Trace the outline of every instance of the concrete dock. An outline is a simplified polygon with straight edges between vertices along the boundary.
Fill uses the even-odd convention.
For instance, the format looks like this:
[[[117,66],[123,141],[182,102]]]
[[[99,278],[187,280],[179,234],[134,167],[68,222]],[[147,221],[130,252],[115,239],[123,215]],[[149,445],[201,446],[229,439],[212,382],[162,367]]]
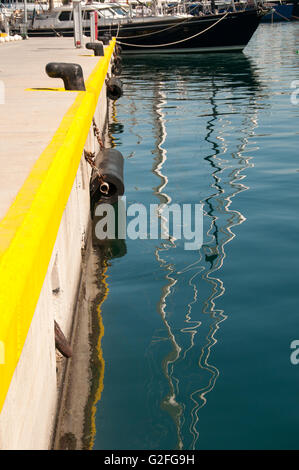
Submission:
[[[89,182],[91,169],[85,160],[83,151],[97,151],[99,147],[92,128],[92,118],[104,134],[109,108],[106,91],[105,79],[110,70],[115,41],[111,40],[103,57],[95,57],[86,49],[74,49],[73,38],[32,38],[25,41],[7,43],[0,47],[0,78],[3,95],[0,102],[1,126],[0,166],[0,312],[0,449],[45,449],[50,448],[59,396],[57,373],[58,365],[54,334],[55,319],[68,339],[71,334],[80,280],[82,260],[87,241],[90,217]],[[83,70],[86,91],[65,91],[62,80],[49,78],[44,70],[48,62],[64,62],[80,64]]]
[[[72,38],[31,38],[27,41],[13,42],[1,46],[0,50],[1,64],[0,79],[4,85],[4,104],[0,105],[1,124],[0,133],[0,219],[3,217],[16,195],[33,165],[50,141],[58,127],[63,117],[74,100],[74,92],[66,92],[48,91],[42,89],[49,88],[63,88],[63,83],[61,79],[49,78],[45,71],[46,64],[50,62],[68,62],[77,63],[82,66],[85,75],[87,79],[99,60],[86,49],[74,49]],[[33,88],[41,89],[29,91]]]

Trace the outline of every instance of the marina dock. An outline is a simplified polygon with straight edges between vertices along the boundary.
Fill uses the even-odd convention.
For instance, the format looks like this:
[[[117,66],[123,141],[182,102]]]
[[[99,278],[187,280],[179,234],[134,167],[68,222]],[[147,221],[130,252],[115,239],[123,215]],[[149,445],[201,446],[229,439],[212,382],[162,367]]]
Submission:
[[[115,42],[111,39],[103,57],[94,57],[93,52],[84,48],[76,49],[72,38],[34,38],[27,41],[12,42],[1,45],[1,80],[3,93],[1,106],[0,191],[0,304],[1,311],[0,328],[1,359],[0,364],[1,381],[0,390],[0,449],[45,449],[49,447],[55,419],[58,395],[54,330],[54,319],[58,323],[66,338],[70,336],[80,275],[82,256],[88,235],[89,213],[89,181],[91,170],[83,155],[83,149],[92,152],[99,148],[91,126],[93,117],[101,132],[104,132],[108,110],[105,79],[109,70]],[[75,63],[81,65],[85,81],[86,91],[65,91],[62,80],[48,77],[44,69],[49,62]]]
[[[3,217],[29,174],[30,170],[55,133],[62,119],[76,97],[77,92],[65,92],[62,80],[48,77],[45,71],[46,64],[50,62],[68,62],[77,63],[82,66],[85,77],[88,78],[98,61],[98,58],[92,56],[92,52],[85,49],[74,49],[72,38],[32,38],[28,41],[12,42],[1,46],[1,78],[4,83],[4,102],[1,106],[1,136],[0,159],[1,168],[0,181],[0,218]]]
[[[16,1],[4,0],[0,12],[0,450],[92,450],[98,464],[136,466],[146,464],[202,464],[203,449],[211,462],[219,450],[297,450],[299,413],[298,265],[298,204],[299,32],[296,5],[270,5],[266,2],[176,2],[151,2],[104,3],[73,0],[66,4],[48,2],[45,6],[27,2],[19,12]]]

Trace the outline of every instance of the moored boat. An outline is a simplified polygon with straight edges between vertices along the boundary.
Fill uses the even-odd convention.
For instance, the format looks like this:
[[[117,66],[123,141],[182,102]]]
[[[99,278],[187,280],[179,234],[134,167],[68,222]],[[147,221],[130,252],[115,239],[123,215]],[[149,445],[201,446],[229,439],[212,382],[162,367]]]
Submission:
[[[272,9],[261,19],[263,20],[260,21],[269,23],[276,22],[290,21],[292,18],[294,8],[294,4],[292,3],[285,3],[278,1],[276,2],[266,3],[265,5]]]
[[[106,35],[115,36],[125,53],[212,52],[242,51],[248,43],[258,26],[265,11],[262,7],[253,6],[242,11],[226,11],[220,12],[212,10],[200,16],[194,16],[186,13],[168,14],[159,15],[147,14],[141,17],[136,16],[118,4],[87,4],[82,7],[82,14],[83,32],[85,36],[90,36],[90,12],[97,11],[98,17],[98,32],[100,36]],[[28,29],[28,36],[51,36],[55,35],[73,36],[73,27],[72,6],[65,6],[41,15],[34,16]]]
[[[181,18],[157,19],[149,20],[146,26],[142,29],[135,24],[130,24],[122,25],[119,32],[118,41],[125,53],[164,53],[173,52],[177,53],[200,52],[219,52],[242,51],[246,46],[257,28],[264,13],[263,10],[255,9],[232,12],[225,12],[218,14],[209,14],[201,16],[194,16],[183,19]]]

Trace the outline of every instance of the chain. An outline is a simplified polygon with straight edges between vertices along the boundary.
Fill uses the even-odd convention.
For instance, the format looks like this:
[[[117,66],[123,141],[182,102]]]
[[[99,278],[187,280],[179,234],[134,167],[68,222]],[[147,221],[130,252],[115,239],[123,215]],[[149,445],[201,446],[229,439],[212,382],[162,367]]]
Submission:
[[[96,168],[95,161],[95,153],[93,152],[88,151],[84,150],[84,157],[96,174],[99,180],[101,187],[101,192],[104,194],[108,194],[109,190],[109,185],[105,180],[103,175],[97,167]],[[96,137],[101,150],[103,150],[104,146],[104,145],[100,136],[100,132],[95,122],[94,117],[93,119],[93,129],[95,137]]]
[[[104,145],[102,140],[100,136],[100,131],[95,122],[95,121],[94,117],[92,122],[93,124],[93,128],[94,134],[97,139],[99,145],[102,151],[103,147],[104,149]]]
[[[84,150],[84,156],[86,160],[97,175],[101,183],[103,180],[103,176],[99,170],[94,163],[95,155],[93,152],[91,152]]]

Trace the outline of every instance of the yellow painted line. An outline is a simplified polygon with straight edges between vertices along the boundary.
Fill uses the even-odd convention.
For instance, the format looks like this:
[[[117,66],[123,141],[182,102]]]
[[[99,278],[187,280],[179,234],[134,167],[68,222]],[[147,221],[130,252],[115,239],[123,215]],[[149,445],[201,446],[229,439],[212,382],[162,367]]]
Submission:
[[[96,425],[95,421],[96,417],[96,411],[97,403],[100,401],[103,389],[104,389],[104,383],[105,361],[103,356],[102,345],[101,345],[104,334],[104,326],[102,318],[102,313],[101,309],[103,304],[107,297],[109,292],[109,288],[107,280],[108,276],[106,273],[108,268],[107,264],[104,260],[104,267],[102,277],[102,282],[104,286],[104,293],[102,298],[97,308],[97,312],[99,327],[99,334],[97,346],[97,355],[99,362],[99,375],[97,387],[95,395],[93,398],[93,402],[91,412],[91,428],[89,445],[88,447],[90,451],[93,448],[96,434]]]
[[[115,38],[105,50],[105,56],[101,57],[86,83],[86,91],[77,92],[76,99],[65,115],[52,140],[40,156],[5,216],[0,222],[0,343],[4,349],[4,364],[0,364],[0,412],[3,406],[7,392],[25,342],[44,281],[62,217],[73,185],[87,137],[115,44]]]
[[[28,88],[24,90],[27,91],[52,91],[68,93],[78,93],[78,90],[65,90],[65,88],[54,88],[44,87],[42,88]]]

